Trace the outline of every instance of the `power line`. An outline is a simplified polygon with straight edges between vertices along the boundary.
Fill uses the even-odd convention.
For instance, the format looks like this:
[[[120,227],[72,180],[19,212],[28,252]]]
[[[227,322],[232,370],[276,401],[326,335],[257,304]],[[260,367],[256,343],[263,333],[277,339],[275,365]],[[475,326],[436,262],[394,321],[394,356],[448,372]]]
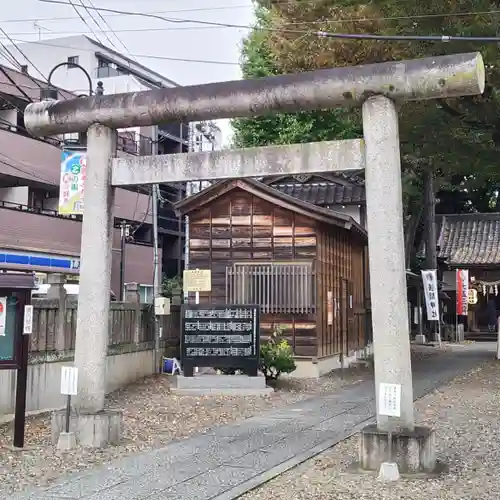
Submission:
[[[83,0],[79,0],[79,2],[88,14],[90,18],[94,23],[97,27],[99,31],[103,34],[106,39],[111,45],[113,47],[117,50],[119,50],[117,46],[116,45],[107,34],[103,30],[100,24],[97,20],[93,15],[90,9],[91,9],[95,11],[99,16],[103,17],[102,16],[98,10],[94,10],[95,9],[94,5],[89,0],[89,2],[91,6],[90,8],[85,4]]]
[[[1,46],[3,50],[2,54],[8,62],[10,62],[13,66],[18,68],[19,69],[21,68],[20,64],[7,47],[2,43]]]
[[[33,102],[32,98],[21,88],[21,86],[16,83],[2,66],[0,66],[0,70],[9,81],[11,82],[10,85],[13,85],[22,94],[27,98],[29,102]],[[6,99],[2,97],[2,100],[3,98],[6,102]],[[9,104],[11,104],[8,100]]]
[[[72,1],[73,0],[67,0],[69,1],[69,5],[71,5],[72,9],[76,12],[80,19],[95,37],[99,40],[99,38],[92,28],[80,12],[78,8],[76,6]],[[86,8],[86,10],[89,14],[90,16],[90,13]]]
[[[133,28],[110,30],[100,30],[109,33],[123,33],[146,32],[161,32],[182,31],[205,30],[210,30],[225,29],[225,26],[195,26],[197,27],[155,28]],[[11,33],[11,36],[20,36],[39,35],[38,31],[25,31],[23,32],[15,32]],[[50,31],[50,35],[75,35],[75,30],[71,31]],[[93,34],[93,32],[89,31],[87,32],[79,32],[79,34]]]
[[[179,13],[186,12],[209,12],[225,10],[231,10],[247,8],[253,8],[253,4],[246,4],[248,5],[230,6],[211,7],[201,8],[183,9],[171,10],[153,11],[148,13],[157,14]],[[39,17],[35,18],[28,18],[12,19],[0,20],[1,23],[15,23],[38,22],[54,22],[66,20],[76,20],[80,18],[77,16],[58,16],[60,17],[42,18]],[[127,14],[115,14],[104,16],[112,18],[121,17]]]
[[[43,80],[47,81],[47,79],[44,75],[38,68],[25,54],[16,44],[14,41],[7,33],[4,29],[0,27],[0,31],[9,41],[31,66],[41,75],[42,79]],[[28,74],[25,75],[28,77],[41,89],[43,88],[37,80],[36,80]],[[19,62],[19,66],[21,67],[21,65]]]
[[[369,22],[399,20],[412,20],[451,17],[470,17],[475,16],[499,14],[500,10],[488,10],[486,11],[450,12],[427,14],[422,14],[406,16],[350,18],[338,19],[330,19],[326,18],[318,21],[306,21],[302,22],[286,23],[285,26],[302,25],[308,25],[342,23]],[[227,6],[200,8],[171,10],[161,11],[154,11],[143,14],[162,14],[188,12],[200,12],[204,11],[209,12],[223,10],[231,10],[243,8],[253,8],[252,4],[247,5]],[[28,18],[0,20],[1,23],[52,22],[80,19],[78,16],[58,16],[60,17],[42,18]],[[160,29],[157,31],[168,30],[185,30],[204,29],[200,27],[191,27],[187,28],[172,28]],[[103,17],[115,18],[130,15],[127,13],[123,14],[112,14],[104,15]],[[20,32],[12,34],[19,35],[32,34],[36,34],[39,32]],[[56,34],[71,33],[73,32],[52,32]],[[130,30],[114,30],[118,32],[125,32]],[[282,4],[286,5],[287,1]]]
[[[100,18],[103,22],[105,26],[106,27],[107,27],[129,55],[130,55],[130,51],[129,50],[122,40],[116,35],[116,33],[111,27],[104,17],[100,12],[101,11],[97,11],[97,13]],[[89,4],[93,7],[95,8],[95,6],[92,1],[93,0],[88,0]],[[101,30],[102,33],[105,34],[106,38],[108,38],[106,34],[107,30]],[[79,1],[83,4],[83,0]],[[115,46],[117,50],[119,49]]]
[[[180,58],[142,54],[129,54],[136,58],[154,59],[181,62],[192,63],[207,64],[226,65],[239,66],[238,62],[198,59]],[[50,41],[33,41],[18,39],[11,39],[21,43],[27,43],[53,47],[59,47],[78,50],[90,52],[95,52],[95,49],[87,49],[79,47],[76,47],[65,44],[50,43]]]
[[[500,42],[500,37],[472,37],[468,36],[436,35],[421,36],[417,35],[386,35],[364,34],[352,34],[318,31],[293,30],[289,29],[272,28],[260,26],[253,26],[188,19],[172,18],[154,14],[150,14],[132,11],[126,11],[117,9],[101,8],[95,8],[103,12],[107,12],[162,20],[166,22],[177,23],[190,23],[211,26],[215,26],[240,29],[260,29],[264,31],[315,36],[322,38],[364,40],[391,41],[424,41],[443,42],[462,41],[466,42],[495,43]],[[38,0],[45,3],[69,5],[68,2],[61,0]]]

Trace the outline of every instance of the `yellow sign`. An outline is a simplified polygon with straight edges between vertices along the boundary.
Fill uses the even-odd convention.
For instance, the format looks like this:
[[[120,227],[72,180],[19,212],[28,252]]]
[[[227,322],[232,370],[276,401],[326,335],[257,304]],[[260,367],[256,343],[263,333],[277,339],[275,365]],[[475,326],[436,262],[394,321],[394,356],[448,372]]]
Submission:
[[[207,292],[211,291],[211,270],[205,270],[195,269],[193,270],[184,270],[183,275],[183,288],[185,292]]]
[[[478,294],[477,290],[473,289],[470,289],[468,293],[468,303],[473,305],[478,303]]]

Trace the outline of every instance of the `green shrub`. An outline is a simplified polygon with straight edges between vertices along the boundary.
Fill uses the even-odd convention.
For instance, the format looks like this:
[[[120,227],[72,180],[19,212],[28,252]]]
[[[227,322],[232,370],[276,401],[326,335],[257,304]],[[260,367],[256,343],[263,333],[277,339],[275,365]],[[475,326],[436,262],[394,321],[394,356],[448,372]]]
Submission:
[[[296,369],[296,365],[294,361],[293,350],[287,340],[280,338],[283,331],[281,327],[277,326],[274,330],[270,338],[266,344],[261,345],[260,350],[260,368],[267,381],[272,380],[276,380],[284,373],[291,373]]]

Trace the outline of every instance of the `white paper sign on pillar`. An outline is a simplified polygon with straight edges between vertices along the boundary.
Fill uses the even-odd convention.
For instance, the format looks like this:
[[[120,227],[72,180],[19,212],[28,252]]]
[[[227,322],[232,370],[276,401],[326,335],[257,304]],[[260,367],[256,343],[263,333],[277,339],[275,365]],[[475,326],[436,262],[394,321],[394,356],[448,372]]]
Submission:
[[[395,417],[401,417],[401,385],[399,384],[380,383],[379,388],[379,407],[378,411],[379,415]]]
[[[77,396],[78,380],[78,368],[74,367],[64,366],[61,371],[61,385],[60,394],[68,396]]]
[[[439,321],[439,302],[438,295],[437,270],[421,270],[422,277],[424,290],[427,314],[427,319],[430,321]]]
[[[33,306],[31,305],[25,305],[24,309],[23,330],[23,334],[28,335],[32,335],[33,331]]]

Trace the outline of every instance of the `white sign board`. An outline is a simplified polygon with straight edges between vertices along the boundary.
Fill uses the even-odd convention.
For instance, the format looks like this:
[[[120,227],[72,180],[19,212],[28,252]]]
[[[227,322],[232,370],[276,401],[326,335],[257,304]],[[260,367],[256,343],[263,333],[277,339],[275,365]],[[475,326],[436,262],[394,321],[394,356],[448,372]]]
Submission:
[[[31,335],[33,332],[33,306],[31,305],[26,305],[24,309],[23,331],[23,334],[27,335]]]
[[[400,417],[401,415],[401,384],[394,384],[380,383],[379,388],[379,408],[378,413],[385,416]]]
[[[60,392],[62,395],[75,396],[77,395],[78,377],[78,368],[66,366],[62,367],[61,374],[61,385]]]
[[[424,291],[427,315],[427,319],[430,321],[439,321],[439,302],[438,295],[437,270],[422,270],[421,272],[422,276]]]
[[[6,326],[7,306],[7,297],[0,297],[0,336],[6,336]]]

